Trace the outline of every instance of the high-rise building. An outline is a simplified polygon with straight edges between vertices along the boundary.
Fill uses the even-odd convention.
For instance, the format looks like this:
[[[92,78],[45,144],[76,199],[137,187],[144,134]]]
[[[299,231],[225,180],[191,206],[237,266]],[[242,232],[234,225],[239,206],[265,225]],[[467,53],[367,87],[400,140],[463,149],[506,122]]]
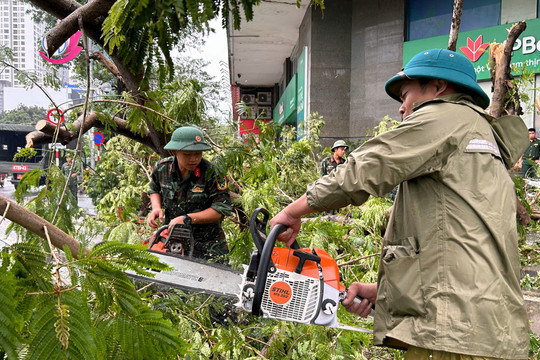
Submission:
[[[21,70],[35,75],[37,83],[42,85],[47,72],[46,62],[39,53],[42,48],[42,40],[46,32],[46,24],[34,22],[30,12],[31,4],[18,0],[0,0],[0,46],[8,47],[12,51],[13,59],[9,64],[0,64],[0,112],[14,109],[20,105],[31,106],[38,106],[48,108],[53,106],[50,101],[51,97],[56,104],[64,103],[72,98],[73,89],[69,86],[69,72],[67,68],[60,68],[56,75],[60,76],[61,80],[66,86],[59,90],[50,88],[44,88],[48,93],[46,96],[42,89],[35,86],[29,89],[17,79],[17,71]]]
[[[42,23],[37,23],[33,21],[32,16],[28,12],[30,5],[22,1],[16,0],[0,0],[0,45],[7,46],[12,50],[14,58],[12,64],[15,68],[33,73],[37,76],[38,82],[42,83],[45,73],[45,69],[43,61],[39,54],[41,40],[45,31],[45,25]],[[10,67],[5,67],[0,74],[0,80],[7,86],[17,87],[22,86],[16,78],[16,70]]]

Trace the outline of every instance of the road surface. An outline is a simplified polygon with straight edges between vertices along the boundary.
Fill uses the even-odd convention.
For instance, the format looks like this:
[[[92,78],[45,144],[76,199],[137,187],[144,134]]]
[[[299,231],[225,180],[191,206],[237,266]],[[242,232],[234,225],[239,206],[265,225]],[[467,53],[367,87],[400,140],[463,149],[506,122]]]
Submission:
[[[11,223],[8,219],[4,219],[0,224],[0,248],[6,245],[16,242],[16,235],[13,230],[10,234],[6,234],[6,230],[10,223]],[[96,214],[95,208],[90,198],[84,194],[78,194],[78,203],[79,207],[84,209],[86,214],[91,215],[91,216]],[[13,185],[7,178],[4,182],[4,187],[0,187],[0,196],[1,196],[10,200],[15,201],[14,195],[15,189]],[[37,194],[38,190],[36,189],[31,196]],[[0,220],[2,215],[0,214]]]

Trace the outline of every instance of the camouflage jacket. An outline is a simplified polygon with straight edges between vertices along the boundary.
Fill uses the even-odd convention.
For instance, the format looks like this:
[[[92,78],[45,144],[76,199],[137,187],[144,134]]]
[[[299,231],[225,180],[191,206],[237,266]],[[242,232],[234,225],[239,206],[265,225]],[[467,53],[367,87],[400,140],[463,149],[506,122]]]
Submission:
[[[70,172],[72,164],[66,162],[62,165],[61,170],[62,172],[67,179],[69,175],[68,185],[71,186],[78,186],[77,177],[70,176]],[[80,166],[78,163],[75,163],[73,171],[73,174],[77,174],[79,172]]]
[[[345,163],[345,159],[344,159],[340,157],[338,161],[336,162],[335,158],[334,160],[334,155],[324,159],[321,163],[321,175],[326,175],[330,173],[339,165]]]
[[[161,160],[157,163],[152,174],[148,194],[150,195],[156,193],[160,194],[162,199],[162,206],[165,217],[165,223],[169,223],[173,219],[181,215],[202,211],[208,208],[212,208],[224,216],[232,214],[232,205],[230,201],[227,179],[216,174],[215,169],[209,161],[202,159],[199,167],[189,173],[186,179],[182,179],[176,158],[172,156]],[[193,225],[193,235],[196,242],[202,242],[225,239],[220,220],[218,223]]]

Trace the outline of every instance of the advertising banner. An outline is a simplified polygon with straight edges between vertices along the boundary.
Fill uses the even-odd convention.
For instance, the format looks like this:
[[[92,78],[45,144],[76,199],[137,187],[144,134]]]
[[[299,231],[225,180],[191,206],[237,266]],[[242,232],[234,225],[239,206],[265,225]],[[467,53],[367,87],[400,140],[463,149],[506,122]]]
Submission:
[[[297,73],[291,79],[285,90],[283,94],[276,105],[273,112],[273,119],[280,125],[287,123],[296,123],[297,99]]]
[[[474,66],[478,80],[490,79],[489,66],[489,47],[492,42],[501,43],[506,40],[510,28],[513,24],[505,24],[497,26],[463,32],[460,32],[457,43],[456,51],[467,56]],[[540,73],[540,19],[532,19],[526,21],[527,26],[526,29],[517,40],[513,48],[512,62],[513,68],[512,74],[519,75],[525,66],[528,72]],[[435,37],[406,42],[404,43],[403,56],[403,63],[404,65],[415,55],[421,51],[436,48],[447,48],[449,35]]]

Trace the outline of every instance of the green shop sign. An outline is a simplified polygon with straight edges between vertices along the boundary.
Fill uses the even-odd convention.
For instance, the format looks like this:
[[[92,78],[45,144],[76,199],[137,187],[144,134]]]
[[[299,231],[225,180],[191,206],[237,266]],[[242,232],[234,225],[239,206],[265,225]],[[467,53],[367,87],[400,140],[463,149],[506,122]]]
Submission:
[[[469,31],[459,33],[456,51],[461,53],[468,57],[471,61],[475,69],[478,80],[490,79],[489,66],[489,49],[490,43],[494,42],[501,43],[506,40],[510,28],[513,24],[506,24],[497,26]],[[540,19],[526,20],[527,28],[516,41],[513,48],[512,63],[515,71],[511,72],[515,75],[521,74],[524,65],[529,72],[540,73]],[[447,48],[449,36],[444,35],[435,37],[406,42],[404,43],[403,56],[403,62],[404,66],[414,55],[424,50],[435,48]]]
[[[304,132],[305,132],[303,124],[306,119],[306,104],[307,74],[307,46],[305,46],[303,50],[298,59],[297,68],[297,132],[297,141],[304,137]]]
[[[296,110],[297,106],[296,102],[297,82],[297,75],[295,74],[290,81],[286,88],[284,92],[273,111],[273,119],[280,125],[288,123],[296,124]]]

